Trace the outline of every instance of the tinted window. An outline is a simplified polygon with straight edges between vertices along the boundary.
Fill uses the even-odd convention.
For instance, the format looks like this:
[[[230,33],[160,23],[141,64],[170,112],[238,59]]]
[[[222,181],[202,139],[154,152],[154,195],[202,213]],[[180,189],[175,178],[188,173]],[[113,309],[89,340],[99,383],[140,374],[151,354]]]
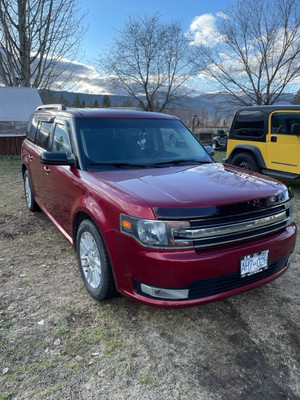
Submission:
[[[276,134],[293,134],[295,135],[300,133],[300,113],[286,112],[277,112],[271,115],[271,133]]]
[[[31,117],[28,124],[27,129],[27,139],[33,142],[34,142],[36,133],[38,120],[37,116],[31,116]]]
[[[52,123],[41,121],[40,121],[37,134],[36,143],[39,146],[45,149],[48,149],[49,139]]]
[[[118,162],[136,164],[147,166],[168,160],[195,159],[205,162],[211,160],[207,153],[191,132],[178,120],[150,119],[99,119],[78,119],[79,134],[83,155],[87,165],[92,167],[98,163],[111,163]]]
[[[261,137],[264,132],[264,116],[263,112],[259,111],[250,111],[252,110],[246,111],[246,110],[238,113],[235,119],[233,129],[233,133],[238,136],[255,137]]]
[[[65,152],[69,157],[71,153],[71,148],[70,144],[69,137],[67,130],[65,126],[60,124],[56,124],[54,131],[52,149],[54,151],[61,151]]]

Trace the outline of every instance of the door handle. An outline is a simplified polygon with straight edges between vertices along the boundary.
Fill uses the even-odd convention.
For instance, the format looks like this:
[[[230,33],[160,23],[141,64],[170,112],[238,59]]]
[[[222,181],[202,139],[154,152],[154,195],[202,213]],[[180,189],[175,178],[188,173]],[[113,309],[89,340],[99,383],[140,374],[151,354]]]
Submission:
[[[33,160],[33,156],[32,155],[28,155],[29,160],[32,161]]]
[[[51,170],[50,169],[48,166],[44,166],[44,169],[47,174],[49,174]]]
[[[271,142],[277,142],[277,136],[271,136]]]

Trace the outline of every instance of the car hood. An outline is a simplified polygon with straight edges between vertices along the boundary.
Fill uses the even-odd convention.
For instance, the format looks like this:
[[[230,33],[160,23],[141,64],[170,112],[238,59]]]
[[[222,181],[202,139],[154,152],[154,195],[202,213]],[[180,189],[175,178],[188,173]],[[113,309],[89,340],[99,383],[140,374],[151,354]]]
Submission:
[[[113,187],[114,191],[118,190],[130,196],[145,202],[153,209],[162,208],[185,208],[190,208],[207,207],[238,203],[267,198],[277,195],[286,189],[284,185],[271,178],[268,178],[256,173],[247,173],[242,169],[219,163],[212,163],[198,166],[188,167],[173,167],[165,168],[118,170],[110,171],[92,172],[94,179],[100,180]]]

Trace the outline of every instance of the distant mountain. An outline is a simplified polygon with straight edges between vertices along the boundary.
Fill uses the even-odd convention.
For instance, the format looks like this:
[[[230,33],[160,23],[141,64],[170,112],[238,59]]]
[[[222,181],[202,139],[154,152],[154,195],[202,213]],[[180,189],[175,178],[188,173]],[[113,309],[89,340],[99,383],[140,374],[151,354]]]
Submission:
[[[72,105],[76,101],[76,97],[79,97],[81,102],[84,102],[87,107],[89,104],[93,104],[97,99],[97,101],[101,107],[103,100],[105,95],[99,94],[89,94],[77,92],[59,91],[43,90],[39,90],[40,94],[45,104],[55,102],[59,102],[59,100],[63,98],[67,101],[67,105]],[[129,96],[113,95],[109,95],[109,98],[113,107],[121,107],[124,103],[128,102],[134,103],[131,97]],[[136,104],[132,105],[135,106]]]
[[[225,116],[242,105],[236,103],[233,98],[230,94],[226,93],[218,92],[220,93],[205,93],[182,100],[182,102],[178,102],[177,105],[183,105],[190,109],[195,109],[195,110],[204,108],[208,111],[209,115],[213,115],[216,112]],[[290,104],[294,98],[294,94],[289,93],[285,93],[280,96],[280,100],[276,103],[285,104]]]
[[[227,119],[228,115],[230,114],[240,106],[235,104],[232,97],[226,93],[218,92],[220,93],[205,93],[194,96],[190,96],[174,103],[168,111],[170,112],[174,111],[191,112],[196,114],[204,110],[209,117],[213,116],[217,113],[222,119]],[[101,107],[103,101],[104,95],[98,94],[91,94],[62,91],[61,92],[45,90],[41,90],[40,93],[44,103],[58,103],[62,100],[65,101],[67,106],[73,104],[79,98],[87,107],[97,101],[100,107]],[[132,106],[137,107],[137,102],[129,96],[113,95],[109,95],[110,102],[112,107]],[[290,104],[294,97],[294,94],[286,93],[281,95],[279,103],[284,104]]]

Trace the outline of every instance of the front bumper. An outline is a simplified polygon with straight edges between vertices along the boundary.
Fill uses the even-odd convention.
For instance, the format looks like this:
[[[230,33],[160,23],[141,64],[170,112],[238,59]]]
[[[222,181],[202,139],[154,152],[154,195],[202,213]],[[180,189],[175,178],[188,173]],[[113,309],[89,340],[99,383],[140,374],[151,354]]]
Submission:
[[[222,299],[251,289],[264,284],[280,276],[289,268],[290,256],[294,249],[296,240],[296,226],[293,224],[285,229],[268,237],[224,247],[211,249],[207,251],[203,250],[197,252],[193,249],[169,251],[147,249],[142,247],[133,239],[120,234],[116,238],[118,245],[118,250],[110,254],[116,285],[119,292],[141,303],[156,307],[171,308],[177,308],[198,305]],[[261,251],[269,249],[269,263],[268,268],[256,274],[240,278],[240,261],[243,256]],[[184,294],[183,299],[165,299],[164,293],[160,299],[157,295],[151,297],[151,290],[146,290],[142,285],[159,290],[178,290]],[[187,298],[184,298],[187,290]]]

